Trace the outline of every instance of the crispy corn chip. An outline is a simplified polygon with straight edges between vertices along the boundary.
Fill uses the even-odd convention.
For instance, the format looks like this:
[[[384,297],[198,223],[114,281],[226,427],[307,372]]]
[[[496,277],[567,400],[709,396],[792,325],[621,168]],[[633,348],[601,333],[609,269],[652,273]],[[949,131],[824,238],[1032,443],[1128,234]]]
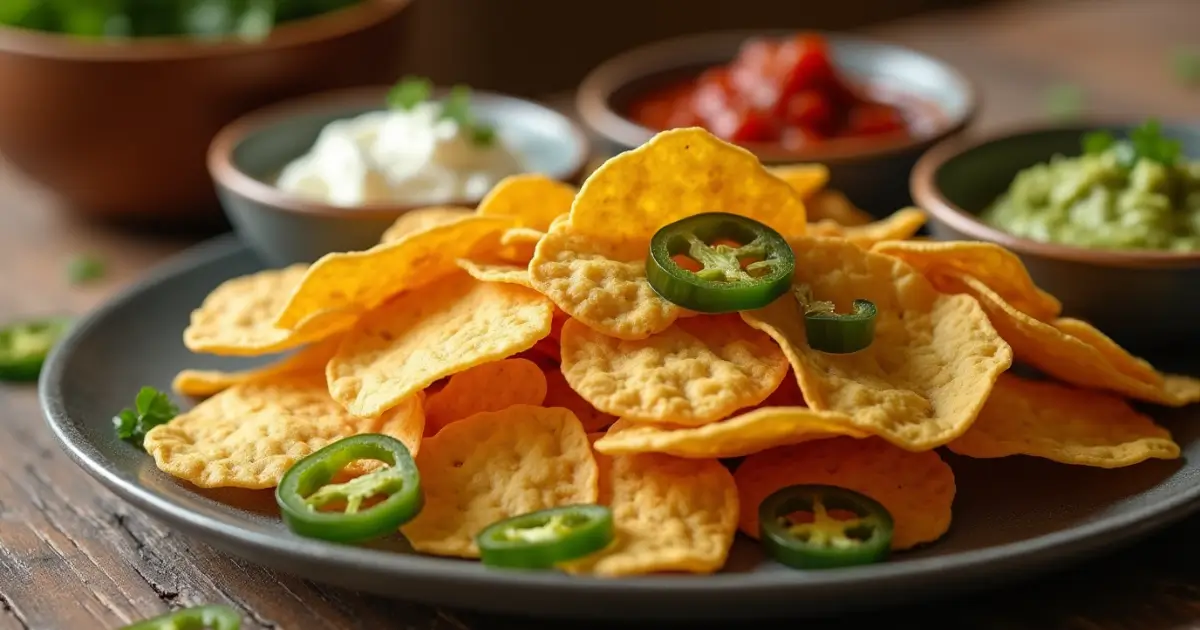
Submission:
[[[533,288],[527,267],[501,263],[495,264],[480,263],[465,259],[457,259],[456,264],[474,278],[484,282],[494,282],[514,284],[528,288]]]
[[[829,300],[844,310],[855,299],[870,299],[878,308],[874,341],[867,349],[851,354],[828,354],[813,349],[807,344],[802,307],[793,296],[784,296],[766,307],[741,314],[747,322],[772,336],[783,348],[793,366],[806,402],[814,409],[848,414],[857,428],[876,434],[903,448],[916,451],[939,447],[965,432],[985,402],[996,378],[1011,366],[1013,352],[988,322],[987,315],[974,300],[939,294],[920,273],[894,258],[868,252],[838,239],[806,238],[796,244],[796,283],[809,285],[816,300]]]
[[[876,220],[872,215],[858,208],[840,191],[825,189],[805,197],[807,220],[811,223],[818,223],[828,220],[844,226],[857,226],[871,223]]]
[[[498,243],[499,233],[512,225],[513,219],[498,217],[482,217],[473,215],[407,235],[397,240],[376,246],[366,251],[328,254],[312,265],[292,294],[274,322],[275,327],[291,329],[307,319],[323,313],[358,315],[377,306],[396,294],[434,283],[457,270],[455,261],[460,258],[474,258],[471,254],[479,243],[490,237]]]
[[[422,477],[425,504],[419,515],[400,529],[416,551],[437,555],[473,558],[480,554],[473,538],[485,527],[497,521],[533,511],[567,504],[596,503],[598,496],[598,472],[588,439],[578,420],[568,410],[518,405],[500,411],[480,413],[448,425],[434,437],[426,439],[416,461]]]
[[[965,273],[978,279],[1016,308],[1039,320],[1051,321],[1062,312],[1061,301],[1037,287],[1020,259],[1013,253],[993,243],[966,241],[936,242],[932,241],[897,241],[879,243],[873,248],[874,252],[899,258],[923,273],[939,290],[943,289],[940,275],[948,271]]]
[[[613,544],[604,550],[560,566],[569,573],[614,577],[665,572],[713,573],[723,568],[736,532],[738,517],[738,494],[731,473],[714,459],[683,459],[654,454],[617,456],[599,467],[608,474],[600,483],[613,513],[616,536]],[[608,458],[596,455],[598,462]]]
[[[647,242],[660,227],[697,214],[718,211],[741,214],[766,224],[785,235],[803,235],[805,228],[805,211],[803,201],[788,184],[767,172],[751,152],[719,139],[701,128],[684,128],[660,132],[641,147],[620,154],[610,159],[587,179],[574,201],[569,220],[578,234],[604,238],[616,242]]]
[[[1113,358],[1088,342],[1052,325],[1035,319],[1013,307],[981,281],[969,275],[947,272],[943,277],[943,283],[950,292],[968,294],[976,298],[987,313],[994,327],[1011,347],[1016,360],[1026,363],[1063,382],[1085,388],[1106,390],[1141,400],[1169,406],[1182,406],[1200,401],[1200,380],[1195,386],[1196,391],[1188,392],[1190,377],[1174,376],[1170,389],[1161,374],[1154,382],[1148,382],[1136,367],[1138,360],[1126,353],[1124,358],[1114,363]],[[1078,332],[1086,325],[1081,322],[1067,327]],[[1104,344],[1108,354],[1120,346]],[[1094,342],[1100,332],[1087,335]],[[1130,375],[1132,369],[1138,376]]]
[[[426,399],[425,406],[426,425],[425,430],[427,436],[432,436],[451,423],[481,412],[499,411],[517,404],[537,406],[542,405],[547,393],[547,383],[542,371],[535,363],[524,359],[512,358],[478,365],[451,376],[446,386]]]
[[[763,407],[730,418],[698,427],[688,427],[637,423],[622,419],[617,421],[595,445],[597,451],[611,455],[642,453],[659,453],[688,458],[733,458],[748,455],[774,447],[839,436],[868,437],[869,434],[853,427],[848,417],[841,413],[815,411],[806,407]]]
[[[806,200],[826,186],[829,182],[830,174],[828,167],[818,163],[795,164],[765,167],[768,172],[788,184],[801,198]]]
[[[1095,391],[1076,389],[1055,383],[1031,381],[1006,374],[998,380],[989,400],[971,429],[947,446],[952,451],[972,458],[989,458],[1023,455],[1041,457],[1061,463],[1107,468],[1129,466],[1152,458],[1177,459],[1181,451],[1166,429],[1158,426],[1148,417],[1136,411],[1125,401],[1117,396]]]
[[[179,372],[173,380],[172,389],[178,394],[195,397],[208,397],[237,384],[250,382],[296,371],[308,371],[323,374],[325,366],[335,353],[341,341],[341,336],[336,336],[312,344],[295,352],[289,356],[263,366],[241,371],[229,372],[217,370],[206,370],[186,369]]]
[[[1150,363],[1143,359],[1132,355],[1109,337],[1087,322],[1072,318],[1058,318],[1051,324],[1060,331],[1078,339],[1083,342],[1092,346],[1106,358],[1114,368],[1137,380],[1153,384],[1161,383],[1163,376]]]
[[[227,280],[207,296],[200,307],[191,313],[190,323],[184,333],[184,345],[194,352],[233,356],[256,356],[277,353],[329,337],[352,325],[354,319],[340,316],[317,316],[304,321],[293,331],[274,327],[273,321],[305,274],[308,266],[301,264],[278,270],[268,270]]]
[[[759,538],[758,508],[762,501],[775,491],[791,485],[814,484],[843,487],[869,496],[883,505],[894,518],[892,549],[901,550],[939,539],[948,529],[951,522],[951,508],[956,489],[953,473],[935,451],[907,452],[877,438],[859,439],[840,437],[777,448],[751,455],[742,462],[735,474],[741,504],[740,531],[753,538]]]
[[[326,369],[331,394],[353,414],[366,417],[375,416],[443,377],[485,363],[502,359],[532,347],[536,341],[549,334],[553,309],[549,301],[531,290],[509,284],[479,282],[460,272],[436,283],[404,294],[364,316],[348,334]]]
[[[589,327],[608,336],[632,340],[643,339],[668,328],[680,315],[682,309],[659,296],[650,286],[645,276],[645,258],[649,242],[622,242],[584,235],[576,231],[572,223],[564,222],[555,225],[539,243],[529,267],[533,287],[553,301],[560,309]]]
[[[787,359],[770,337],[747,326],[735,314],[681,319],[667,330],[641,341],[625,341],[603,335],[574,320],[564,323],[562,335],[562,372],[573,389],[598,409],[631,420],[695,426],[719,420],[742,408],[759,403],[774,391],[787,373]]]
[[[509,217],[516,219],[519,226],[547,232],[551,222],[557,217],[569,213],[576,194],[574,187],[541,174],[527,173],[507,177],[497,183],[481,201],[478,208],[478,215]]]
[[[546,231],[523,227],[517,227],[505,231],[501,236],[501,244],[505,246],[528,246],[532,249],[545,236]]]
[[[866,224],[851,226],[844,226],[834,221],[827,219],[809,225],[809,234],[813,236],[823,236],[843,238],[860,247],[868,249],[877,243],[910,238],[925,224],[926,216],[924,212],[915,208],[904,208],[884,219]]]
[[[168,422],[149,431],[144,440],[145,450],[153,456],[160,470],[204,488],[223,487],[262,489],[274,487],[288,468],[310,453],[340,439],[362,433],[383,433],[399,439],[414,453],[419,452],[424,424],[421,395],[410,396],[378,418],[367,419],[350,416],[329,396],[325,381],[321,373],[292,373],[232,386]]]
[[[604,430],[618,420],[615,416],[599,411],[572,389],[558,368],[545,370],[544,374],[547,385],[546,395],[543,404],[547,407],[560,407],[568,409],[574,413],[589,433]]]
[[[790,366],[787,374],[777,388],[767,398],[757,405],[744,411],[768,407],[807,407],[807,404],[799,387],[795,372]]]
[[[384,233],[381,238],[380,243],[387,243],[395,241],[415,233],[424,232],[436,227],[455,222],[475,213],[472,209],[454,206],[436,206],[414,209],[400,216]]]

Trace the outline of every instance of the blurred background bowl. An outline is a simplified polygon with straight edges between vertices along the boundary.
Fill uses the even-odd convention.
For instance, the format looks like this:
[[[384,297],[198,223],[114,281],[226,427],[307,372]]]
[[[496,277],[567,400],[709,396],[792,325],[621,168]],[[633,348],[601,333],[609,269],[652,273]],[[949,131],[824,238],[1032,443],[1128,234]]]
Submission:
[[[362,250],[377,244],[384,231],[401,215],[413,209],[436,204],[378,204],[355,207],[341,207],[305,199],[283,192],[273,183],[286,164],[308,152],[327,123],[383,109],[389,87],[379,86],[318,94],[268,107],[239,118],[220,131],[209,148],[209,169],[224,208],[236,232],[271,266],[314,261],[326,253]],[[523,159],[526,172],[539,172],[562,181],[578,184],[588,160],[589,146],[583,130],[565,115],[532,101],[476,90],[471,93],[472,114],[495,127],[499,137]],[[437,205],[475,207],[481,199],[451,199]],[[434,90],[435,98],[444,97],[446,89]]]
[[[828,41],[835,66],[854,84],[875,87],[901,104],[922,103],[931,119],[928,128],[907,139],[791,151],[774,144],[744,144],[766,164],[818,162],[828,165],[831,173],[830,187],[844,192],[854,203],[876,216],[884,216],[909,203],[908,179],[912,167],[920,155],[935,143],[960,133],[973,119],[977,110],[975,90],[966,78],[944,62],[904,47],[836,33],[820,33]],[[611,151],[621,151],[641,145],[657,132],[628,119],[626,112],[632,100],[677,81],[696,77],[707,68],[732,62],[745,40],[754,37],[780,38],[795,35],[796,31],[758,31],[717,32],[677,38],[637,48],[608,60],[586,75],[577,94],[577,108],[588,127],[607,142]]]
[[[334,88],[385,83],[396,80],[400,72],[403,23],[409,0],[366,0],[360,5],[280,26],[259,43],[231,40],[207,44],[178,38],[135,39],[129,42],[89,42],[58,35],[0,27],[0,153],[69,208],[92,217],[164,227],[220,224],[221,216],[205,166],[205,152],[214,134],[227,122],[246,112],[278,100]]]
[[[1126,135],[1133,124],[1074,124],[1005,134],[982,140],[949,142],[933,149],[919,161],[911,177],[912,196],[929,214],[932,235],[938,240],[977,240],[995,242],[1019,255],[1038,285],[1063,301],[1064,315],[1086,320],[1129,349],[1149,353],[1173,348],[1198,347],[1200,334],[1200,253],[1099,250],[1026,240],[985,224],[976,217],[1006,191],[1018,172],[1057,155],[1079,156],[1082,135],[1102,128]],[[1200,158],[1200,128],[1163,124],[1163,133],[1182,142],[1185,156]]]

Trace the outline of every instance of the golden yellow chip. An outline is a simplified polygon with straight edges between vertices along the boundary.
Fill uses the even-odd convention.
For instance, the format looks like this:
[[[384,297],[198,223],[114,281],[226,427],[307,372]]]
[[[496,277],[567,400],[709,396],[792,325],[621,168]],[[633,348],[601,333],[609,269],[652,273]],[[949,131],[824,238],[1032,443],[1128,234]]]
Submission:
[[[179,372],[173,380],[172,389],[182,395],[197,397],[208,397],[239,383],[245,383],[295,371],[310,371],[323,374],[325,366],[335,353],[341,341],[341,336],[336,336],[316,342],[295,352],[289,356],[263,366],[241,371],[229,372],[217,370],[208,370],[186,369]]]
[[[348,332],[337,353],[327,366],[330,393],[353,414],[366,417],[377,415],[443,377],[463,371],[470,367],[502,359],[527,349],[550,332],[553,308],[549,301],[534,291],[510,284],[480,282],[460,272],[423,288],[405,293],[366,315]]]
[[[568,410],[518,405],[500,411],[480,413],[452,423],[433,437],[426,439],[416,460],[422,479],[424,506],[418,516],[400,529],[416,551],[437,555],[473,558],[480,554],[473,538],[485,527],[497,521],[538,510],[569,504],[596,503],[598,496],[598,472],[588,439],[578,420]]]
[[[840,191],[825,189],[804,198],[809,223],[818,223],[828,220],[844,226],[857,226],[871,223],[876,220],[872,215],[858,208]]]
[[[589,433],[604,430],[618,420],[615,416],[599,411],[572,389],[558,368],[546,369],[544,373],[547,386],[546,396],[543,404],[547,407],[560,407],[568,409],[573,412]]]
[[[527,267],[500,263],[492,264],[475,262],[467,259],[457,259],[456,264],[474,278],[484,282],[496,282],[513,284],[533,289]]]
[[[904,208],[884,219],[865,224],[853,226],[844,226],[832,220],[826,219],[809,225],[809,235],[814,236],[837,237],[846,239],[858,246],[869,249],[874,245],[881,242],[907,239],[916,234],[926,221],[925,212],[915,208]]]
[[[530,246],[531,251],[546,233],[546,231],[523,227],[517,227],[505,231],[501,236],[501,244],[505,246]]]
[[[194,352],[233,356],[254,356],[271,354],[298,347],[331,336],[353,324],[354,319],[342,316],[317,316],[304,321],[294,331],[275,327],[274,320],[306,273],[307,265],[300,264],[277,270],[268,270],[227,280],[207,296],[199,308],[192,312],[189,325],[184,332],[184,345]]]
[[[948,444],[950,451],[973,458],[992,458],[1016,455],[1030,455],[1064,463],[1106,468],[1129,466],[1152,458],[1177,459],[1181,451],[1168,432],[1115,395],[1089,390],[1077,389],[1051,382],[1030,381],[1006,374],[997,382],[992,394],[977,420],[965,434]]]
[[[289,329],[314,316],[327,313],[356,316],[377,306],[396,294],[434,283],[457,270],[456,259],[469,258],[479,242],[491,237],[498,243],[499,234],[514,222],[510,218],[469,216],[410,234],[397,240],[376,246],[366,251],[328,254],[312,265],[292,294],[274,322],[275,327]]]
[[[1013,253],[993,243],[966,241],[937,242],[933,241],[880,242],[872,251],[901,259],[927,276],[937,288],[944,290],[939,276],[947,272],[965,273],[978,279],[1016,308],[1039,320],[1049,321],[1061,314],[1062,306],[1058,299],[1037,287],[1020,259]]]
[[[688,458],[731,458],[744,456],[774,447],[839,436],[868,437],[869,434],[853,427],[848,417],[841,413],[816,411],[806,407],[762,407],[724,420],[697,427],[674,426],[618,420],[595,445],[597,451],[611,455],[642,453],[659,453]]]
[[[767,172],[751,152],[725,141],[700,128],[683,128],[661,132],[640,147],[620,154],[610,159],[587,179],[574,201],[569,220],[578,234],[604,238],[616,242],[647,242],[660,227],[697,214],[709,212],[727,212],[743,215],[768,225],[784,235],[801,235],[805,233],[805,208],[801,197],[786,183]]]
[[[569,573],[614,577],[665,572],[714,573],[724,566],[737,529],[738,515],[738,493],[731,474],[716,460],[674,458],[655,454],[617,456],[599,467],[608,474],[601,482],[607,503],[612,509],[616,532],[614,543],[604,550],[560,566]],[[598,461],[606,459],[604,455],[596,455]]]
[[[951,522],[951,508],[956,490],[953,472],[934,451],[908,452],[877,438],[859,439],[840,437],[777,448],[748,456],[734,473],[741,504],[740,531],[753,538],[759,538],[758,509],[763,500],[779,489],[793,485],[815,484],[842,487],[867,495],[882,504],[894,519],[892,549],[901,550],[937,540],[948,530]]]
[[[480,412],[499,411],[517,404],[538,406],[542,405],[547,393],[547,383],[542,371],[536,364],[526,359],[513,358],[478,365],[453,375],[441,390],[429,396],[425,401],[426,435],[433,436],[447,425]]]
[[[1135,379],[1153,384],[1159,383],[1164,377],[1148,361],[1132,355],[1109,337],[1087,322],[1072,318],[1058,318],[1051,324],[1060,331],[1078,339],[1094,348],[1109,361],[1114,368]]]
[[[474,214],[473,210],[469,208],[453,206],[436,206],[414,209],[400,216],[382,235],[380,242],[387,243],[395,241],[415,233],[424,232],[436,227],[452,223]]]
[[[692,426],[706,424],[728,416],[739,409],[759,403],[773,393],[788,371],[787,359],[770,337],[749,327],[735,315],[697,317],[679,320],[670,328],[649,338],[637,341],[620,340],[601,334],[572,319],[563,325],[561,344],[563,373],[571,387],[596,408],[629,420],[678,424]]]
[[[981,281],[968,275],[946,272],[942,281],[951,292],[970,294],[983,306],[996,330],[1010,345],[1016,359],[1064,382],[1084,388],[1106,390],[1141,400],[1169,406],[1181,406],[1197,402],[1199,391],[1190,391],[1190,377],[1175,376],[1169,389],[1162,375],[1151,381],[1145,379],[1146,375],[1136,368],[1138,360],[1114,345],[1104,344],[1107,352],[1053,325],[1038,320],[1016,309]],[[1081,322],[1066,327],[1077,332],[1087,326]],[[1112,355],[1117,350],[1125,356],[1114,363]],[[1098,340],[1099,331],[1087,335],[1091,341]]]
[[[555,224],[537,246],[535,255],[528,268],[534,288],[550,299],[563,311],[594,330],[609,336],[632,340],[643,339],[668,328],[681,315],[681,309],[658,295],[650,286],[645,276],[645,258],[649,246],[648,241],[622,242],[578,233],[570,221]]]
[[[479,215],[516,218],[519,226],[544,231],[548,230],[551,222],[557,217],[569,213],[576,194],[575,187],[540,174],[526,173],[507,177],[497,183],[481,201],[477,211]]]
[[[274,487],[288,468],[310,453],[340,439],[362,433],[383,433],[399,439],[415,454],[420,450],[424,424],[421,395],[410,396],[379,417],[370,419],[351,416],[329,396],[325,381],[320,373],[288,373],[233,386],[200,403],[167,423],[149,430],[143,444],[161,470],[203,488],[224,487],[262,489]]]
[[[868,252],[840,239],[805,238],[796,242],[796,284],[809,286],[815,299],[835,302],[840,312],[846,312],[854,299],[870,299],[878,309],[873,343],[867,349],[852,354],[829,354],[810,348],[806,338],[803,310],[795,296],[787,295],[764,308],[742,313],[742,317],[753,326],[770,334],[783,348],[791,362],[808,405],[817,410],[841,412],[850,416],[855,426],[909,450],[926,450],[946,443],[965,432],[985,402],[997,377],[1011,366],[1013,352],[990,324],[986,314],[976,301],[961,295],[944,295],[937,292],[921,274],[898,259]]]
[[[826,186],[829,180],[830,174],[828,167],[818,163],[803,163],[787,165],[773,166],[765,168],[768,172],[787,183],[801,198],[806,200]]]

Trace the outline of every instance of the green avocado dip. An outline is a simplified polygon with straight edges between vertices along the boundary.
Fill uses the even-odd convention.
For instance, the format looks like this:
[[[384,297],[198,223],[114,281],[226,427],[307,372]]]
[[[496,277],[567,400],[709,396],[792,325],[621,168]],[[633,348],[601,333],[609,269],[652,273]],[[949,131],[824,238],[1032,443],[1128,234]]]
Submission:
[[[1200,163],[1183,159],[1179,142],[1162,137],[1157,122],[1151,121],[1132,131],[1128,139],[1117,140],[1105,132],[1090,133],[1083,138],[1084,154],[1077,157],[1054,156],[1048,163],[1039,164],[1019,172],[1006,192],[980,216],[987,223],[1011,234],[1028,239],[1096,249],[1131,249],[1200,252]]]

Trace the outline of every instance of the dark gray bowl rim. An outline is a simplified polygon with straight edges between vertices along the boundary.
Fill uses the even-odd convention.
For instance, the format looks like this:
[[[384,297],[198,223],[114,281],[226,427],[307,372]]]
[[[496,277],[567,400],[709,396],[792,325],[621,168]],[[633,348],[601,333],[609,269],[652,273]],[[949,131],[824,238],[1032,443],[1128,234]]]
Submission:
[[[381,110],[387,91],[393,86],[368,86],[333,90],[284,101],[251,112],[231,122],[219,131],[210,145],[207,157],[208,170],[215,183],[241,196],[278,211],[330,217],[368,219],[394,218],[413,209],[432,206],[474,207],[481,199],[450,199],[436,204],[424,203],[389,203],[342,207],[301,198],[287,193],[244,172],[233,163],[232,154],[242,141],[265,128],[285,122],[298,115],[316,110],[325,111],[360,109],[378,105]],[[557,171],[549,174],[552,178],[568,182],[578,180],[586,167],[590,154],[590,144],[585,133],[575,121],[537,101],[484,90],[472,90],[473,97],[518,103],[535,109],[564,123],[571,131],[570,142],[579,148],[572,160],[559,166]],[[439,88],[434,94],[444,93],[446,88]]]
[[[69,458],[100,483],[135,506],[188,532],[223,540],[228,546],[269,552],[278,556],[317,559],[333,567],[359,567],[414,578],[439,580],[459,588],[491,588],[500,579],[512,588],[543,589],[550,596],[557,591],[617,594],[635,592],[645,595],[682,591],[696,596],[730,591],[760,594],[765,590],[778,593],[797,588],[820,588],[835,596],[839,589],[851,586],[885,588],[895,580],[946,579],[947,571],[966,579],[999,566],[1033,573],[1052,569],[1063,561],[1133,540],[1181,519],[1200,508],[1200,484],[1167,500],[1126,511],[1067,529],[1025,540],[945,556],[822,571],[817,585],[803,572],[732,573],[703,576],[648,576],[618,579],[579,576],[566,579],[554,573],[495,573],[471,571],[471,564],[450,559],[392,553],[313,540],[296,541],[229,525],[188,509],[118,474],[95,455],[95,448],[72,428],[76,423],[65,407],[63,381],[69,363],[92,329],[142,293],[196,267],[219,262],[246,247],[232,236],[223,236],[194,247],[155,267],[141,280],[124,289],[77,322],[49,356],[39,384],[39,402],[49,426]]]
[[[1174,252],[1150,250],[1100,250],[1036,241],[1015,236],[987,224],[946,198],[936,183],[938,174],[946,163],[989,144],[1050,133],[1078,131],[1081,135],[1087,131],[1137,126],[1141,121],[1093,119],[1065,124],[1044,124],[1016,127],[977,138],[961,137],[942,142],[932,148],[917,161],[910,175],[910,191],[915,203],[937,220],[974,239],[993,242],[1017,253],[1099,266],[1144,269],[1168,269],[1200,267],[1200,252]],[[1164,129],[1192,127],[1177,121],[1162,121]]]
[[[179,37],[154,37],[138,38],[128,42],[94,41],[76,39],[63,35],[4,26],[0,26],[0,52],[17,54],[35,58],[55,59],[80,63],[105,63],[116,62],[133,63],[220,57],[290,48],[345,36],[370,28],[391,18],[409,6],[412,0],[366,0],[359,4],[278,26],[262,41],[245,41],[230,39],[214,42],[201,42]]]
[[[818,34],[830,41],[878,45],[919,56],[941,67],[964,87],[963,96],[966,102],[963,115],[957,118],[947,116],[935,132],[918,136],[847,148],[788,150],[770,143],[740,143],[743,147],[757,155],[763,162],[820,162],[829,164],[881,157],[918,149],[961,132],[974,120],[978,110],[979,92],[973,81],[947,62],[921,51],[880,39],[821,30],[771,29],[740,29],[714,31],[670,38],[634,48],[604,61],[585,76],[576,93],[576,107],[585,123],[595,132],[624,146],[633,147],[641,145],[658,131],[636,123],[608,105],[611,95],[631,83],[690,66],[727,63],[732,57],[714,54],[713,49],[733,45],[753,37],[784,37],[803,32]],[[671,63],[662,60],[683,57],[691,60]]]

